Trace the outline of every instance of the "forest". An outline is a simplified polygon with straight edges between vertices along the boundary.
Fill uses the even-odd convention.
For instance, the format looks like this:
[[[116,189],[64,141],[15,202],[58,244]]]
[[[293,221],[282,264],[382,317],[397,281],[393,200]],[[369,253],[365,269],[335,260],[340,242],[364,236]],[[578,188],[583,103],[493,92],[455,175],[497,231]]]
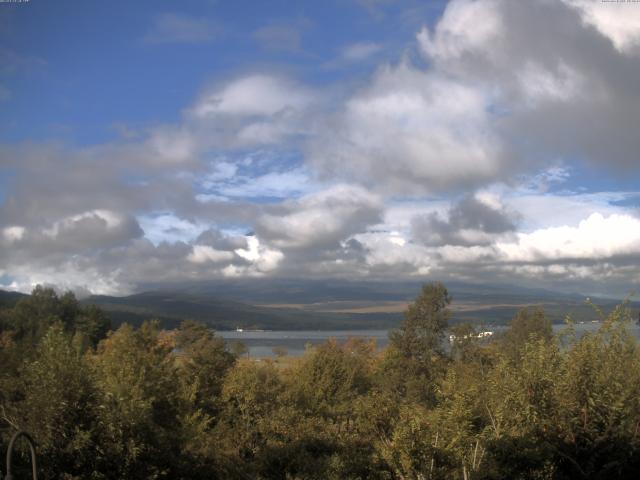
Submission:
[[[637,478],[640,471],[640,345],[629,329],[633,319],[625,303],[607,313],[593,307],[602,320],[597,331],[577,337],[570,318],[561,334],[554,335],[548,318],[540,308],[526,308],[517,313],[505,333],[489,340],[479,339],[472,325],[449,325],[451,297],[442,283],[425,283],[384,350],[369,341],[354,339],[341,344],[331,341],[307,350],[303,356],[257,359],[241,356],[205,325],[187,320],[174,330],[164,330],[152,319],[135,328],[125,323],[112,332],[109,317],[97,307],[80,304],[72,293],[58,294],[50,288],[36,287],[31,295],[0,308],[0,453],[3,457],[12,434],[19,429],[27,430],[37,443],[40,479],[380,479],[415,480],[438,479],[602,479]],[[27,448],[21,445],[15,464],[14,478],[30,478]]]

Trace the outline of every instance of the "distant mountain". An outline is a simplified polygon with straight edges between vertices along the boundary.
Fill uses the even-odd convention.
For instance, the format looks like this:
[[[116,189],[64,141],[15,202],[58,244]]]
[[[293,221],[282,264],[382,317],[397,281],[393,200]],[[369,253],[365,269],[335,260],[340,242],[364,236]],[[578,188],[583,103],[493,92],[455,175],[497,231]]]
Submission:
[[[398,327],[404,310],[420,291],[421,282],[398,282],[394,283],[271,279],[245,279],[228,281],[178,285],[122,297],[95,295],[82,300],[82,304],[96,304],[108,312],[115,327],[125,322],[137,325],[148,319],[158,318],[166,328],[173,328],[185,319],[199,320],[218,330],[246,329],[303,330],[384,329]],[[518,310],[525,306],[542,306],[554,322],[562,322],[568,314],[575,319],[588,321],[598,317],[592,306],[586,305],[584,296],[506,285],[479,285],[448,281],[447,286],[453,298],[452,309],[452,323],[467,322],[476,324],[497,325],[508,324]],[[0,306],[11,306],[25,294],[0,291]],[[615,300],[591,298],[607,312],[620,302]],[[637,313],[640,303],[634,302],[632,306]]]
[[[7,307],[12,307],[20,299],[27,296],[27,295],[19,292],[9,291],[0,290],[0,308]]]
[[[179,292],[153,291],[124,297],[92,296],[81,301],[86,304],[95,304],[107,311],[116,325],[124,322],[138,324],[147,319],[156,318],[162,321],[163,325],[169,328],[177,326],[183,319],[191,319],[201,321],[219,330],[229,330],[238,328],[251,329],[307,330],[390,328],[398,324],[400,314],[374,314],[368,315],[313,312],[289,308],[269,308],[256,306],[232,300],[221,299],[207,295],[196,295]]]
[[[172,289],[188,295],[222,298],[247,304],[280,308],[286,306],[293,307],[308,314],[321,313],[335,315],[337,311],[343,314],[348,311],[350,319],[355,319],[358,324],[371,316],[384,323],[397,324],[401,319],[401,312],[406,304],[412,301],[419,292],[423,281],[407,282],[354,281],[340,280],[307,280],[271,278],[267,279],[241,279],[176,285]],[[488,284],[478,284],[450,281],[445,283],[453,299],[453,322],[465,322],[489,324],[507,324],[519,309],[525,306],[542,306],[555,323],[562,322],[568,315],[581,320],[594,320],[597,315],[593,308],[585,303],[586,296],[576,293],[565,293],[537,288],[530,288],[512,285]],[[606,311],[618,304],[621,300],[596,298],[591,300]],[[395,303],[399,308],[395,315],[389,314],[388,303]],[[379,316],[385,311],[390,315],[383,320]],[[637,309],[640,305],[636,301],[632,306]],[[368,313],[352,313],[364,311]]]
[[[165,288],[174,291],[195,295],[208,295],[253,304],[292,303],[296,304],[303,303],[307,304],[340,301],[411,301],[420,291],[423,281],[408,281],[402,282],[295,279],[272,278],[267,280],[263,279],[234,279],[173,285]],[[536,288],[529,288],[510,285],[488,284],[476,284],[450,281],[444,282],[455,301],[461,300],[498,297],[502,299],[509,298],[530,299],[536,302],[548,299],[557,300],[584,300],[585,296],[578,294],[568,294]],[[159,286],[149,285],[149,290],[157,290]]]

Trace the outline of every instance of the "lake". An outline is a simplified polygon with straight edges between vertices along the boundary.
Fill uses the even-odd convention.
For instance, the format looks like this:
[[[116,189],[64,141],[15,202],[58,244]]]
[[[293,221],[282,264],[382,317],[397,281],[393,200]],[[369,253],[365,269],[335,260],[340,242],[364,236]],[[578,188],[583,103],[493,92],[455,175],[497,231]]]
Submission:
[[[220,331],[216,333],[222,337],[229,343],[240,341],[248,348],[250,357],[274,357],[273,348],[278,347],[285,347],[289,356],[299,356],[304,353],[306,345],[318,345],[331,338],[335,338],[339,342],[343,342],[350,338],[376,339],[376,344],[379,348],[388,345],[388,330],[333,330],[329,331],[246,331],[242,332],[232,331]]]
[[[335,338],[339,342],[343,342],[350,338],[375,339],[377,347],[381,348],[387,345],[389,330],[339,330],[317,331],[221,331],[215,332],[229,343],[240,341],[248,348],[249,355],[256,358],[275,357],[273,349],[277,347],[283,347],[289,356],[299,356],[303,354],[307,345],[317,345],[331,338]],[[574,324],[576,333],[579,337],[585,333],[595,331],[601,323]],[[640,328],[639,324],[632,324],[631,329],[639,340],[640,338]],[[503,331],[506,327],[501,326],[485,327],[495,332]],[[562,330],[566,325],[557,323],[553,328],[555,333]]]

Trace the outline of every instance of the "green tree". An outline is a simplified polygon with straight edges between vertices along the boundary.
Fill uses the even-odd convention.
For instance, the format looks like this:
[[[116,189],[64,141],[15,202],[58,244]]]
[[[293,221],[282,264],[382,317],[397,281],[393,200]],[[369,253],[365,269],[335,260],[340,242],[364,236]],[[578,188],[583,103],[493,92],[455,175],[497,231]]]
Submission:
[[[435,399],[435,382],[442,375],[445,357],[443,344],[450,316],[448,308],[451,298],[443,284],[437,282],[424,285],[419,295],[406,311],[401,327],[390,334],[390,343],[380,372],[385,385],[402,397],[431,404]]]
[[[192,388],[192,401],[196,408],[200,408],[205,414],[217,416],[224,376],[235,362],[235,356],[226,350],[224,340],[216,336],[212,330],[204,324],[193,321],[184,321],[177,332],[175,340],[176,346],[181,352],[178,358],[181,369],[180,375],[181,381]]]
[[[98,393],[99,420],[101,427],[101,447],[104,454],[102,470],[108,478],[161,478],[177,472],[185,459],[181,456],[180,393],[178,376],[172,355],[173,345],[169,342],[165,342],[156,322],[146,322],[136,331],[126,323],[100,344],[92,360]]]
[[[451,357],[461,362],[469,361],[471,362],[474,355],[478,352],[479,346],[479,341],[476,330],[471,324],[465,323],[453,326],[450,330]]]
[[[45,288],[38,284],[33,290],[30,296],[20,299],[12,310],[7,322],[9,327],[14,333],[15,340],[23,340],[27,343],[35,345],[51,326],[57,322],[61,322],[66,330],[68,327],[68,316],[63,314],[68,314],[70,309],[69,299],[66,299],[64,312],[60,301],[54,289],[50,288]]]
[[[217,435],[226,439],[215,446],[222,449],[228,460],[228,474],[234,478],[258,478],[258,472],[262,469],[261,464],[265,462],[265,454],[268,442],[286,433],[286,425],[279,422],[280,434],[273,430],[273,421],[279,410],[282,393],[285,387],[279,374],[272,362],[255,363],[247,359],[237,363],[230,371],[225,380],[222,395],[224,410],[216,430]]]
[[[560,406],[557,418],[553,423],[551,431],[558,456],[559,469],[569,478],[633,478],[640,469],[640,345],[628,328],[633,322],[630,310],[624,305],[617,308],[607,316],[597,332],[585,335],[571,345],[564,358],[565,375],[557,384],[558,395]]]
[[[62,478],[66,475],[75,478],[83,477],[96,469],[97,427],[97,411],[96,394],[89,370],[82,357],[72,345],[71,337],[63,331],[62,323],[52,325],[39,343],[33,360],[26,360],[19,372],[19,377],[13,385],[12,394],[3,403],[3,409],[14,427],[28,431],[37,440],[41,479]]]
[[[524,308],[519,311],[512,320],[509,328],[501,338],[500,343],[503,351],[511,360],[517,361],[525,345],[530,341],[541,340],[548,342],[552,339],[553,333],[551,320],[547,317],[544,311],[540,306],[535,308]]]
[[[97,346],[98,342],[106,337],[111,328],[111,321],[105,312],[95,305],[88,305],[77,310],[73,323],[75,331],[85,337],[92,347]]]
[[[4,313],[4,328],[11,331],[14,340],[20,342],[27,348],[37,343],[53,324],[60,323],[65,331],[72,334],[77,333],[85,338],[88,344],[94,347],[98,341],[105,337],[111,326],[109,318],[101,309],[94,305],[83,307],[72,292],[67,292],[60,296],[51,288],[38,285],[33,290],[30,296],[20,299],[13,308]]]
[[[357,397],[366,393],[371,386],[370,364],[373,351],[373,345],[361,340],[352,340],[340,346],[333,338],[308,352],[293,376],[294,380],[291,389],[300,408],[314,415],[331,418],[335,421],[344,421],[349,418],[353,407],[353,402]]]

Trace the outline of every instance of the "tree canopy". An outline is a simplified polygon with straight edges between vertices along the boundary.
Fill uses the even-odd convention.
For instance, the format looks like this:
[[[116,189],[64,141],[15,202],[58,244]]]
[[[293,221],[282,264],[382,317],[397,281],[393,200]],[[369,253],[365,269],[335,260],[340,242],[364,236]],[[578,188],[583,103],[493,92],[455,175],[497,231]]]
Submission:
[[[629,329],[635,320],[624,304],[609,314],[593,333],[577,336],[570,323],[561,336],[555,336],[542,309],[520,310],[503,337],[479,340],[472,325],[448,327],[451,298],[442,283],[426,284],[383,350],[360,338],[341,343],[331,340],[297,358],[281,355],[273,359],[240,358],[207,326],[188,320],[174,331],[163,331],[155,320],[136,328],[125,324],[106,333],[106,316],[95,308],[80,306],[72,294],[57,295],[53,290],[37,288],[33,295],[2,311],[0,349],[0,447],[4,451],[12,431],[26,428],[37,441],[41,478],[46,479],[328,479],[418,480],[433,479],[635,479],[640,471],[640,345]],[[447,348],[445,333],[453,333],[458,340]]]

